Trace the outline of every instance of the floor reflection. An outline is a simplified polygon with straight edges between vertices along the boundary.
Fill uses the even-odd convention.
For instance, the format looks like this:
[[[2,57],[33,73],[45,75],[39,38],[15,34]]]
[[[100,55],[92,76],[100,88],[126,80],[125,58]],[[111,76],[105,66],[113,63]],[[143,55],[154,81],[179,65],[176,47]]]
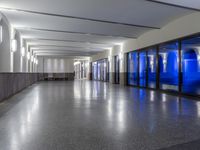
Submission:
[[[27,143],[30,138],[30,137],[34,137],[34,134],[36,130],[35,125],[34,127],[35,124],[38,120],[40,116],[39,112],[40,106],[40,101],[39,94],[40,92],[38,88],[36,88],[24,98],[28,100],[28,101],[21,102],[12,109],[11,112],[8,113],[8,122],[6,123],[6,127],[8,134],[10,138],[8,139],[9,141],[9,145],[11,150],[20,150],[22,146],[23,145]],[[23,107],[20,106],[23,105]]]
[[[184,142],[186,142],[200,138],[200,102],[192,100],[187,98],[174,96],[151,90],[140,89],[131,87],[125,87],[96,81],[94,82],[81,80],[72,82],[42,82],[31,87],[13,97],[4,104],[0,105],[0,109],[5,109],[6,114],[0,114],[0,144],[3,150],[21,150],[26,149],[30,150],[41,149],[61,149],[65,148],[78,150],[80,147],[84,149],[110,149],[118,150],[123,149],[132,149],[133,146],[136,149],[157,149]],[[110,147],[105,146],[110,145]]]

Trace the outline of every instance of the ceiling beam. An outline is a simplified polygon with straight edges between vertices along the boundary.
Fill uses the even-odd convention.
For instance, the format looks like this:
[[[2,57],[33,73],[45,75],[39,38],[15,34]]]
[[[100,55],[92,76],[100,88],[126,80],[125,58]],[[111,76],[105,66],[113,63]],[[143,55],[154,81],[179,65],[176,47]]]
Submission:
[[[68,52],[79,53],[90,52],[92,51],[79,51],[75,50],[77,51],[71,50],[61,50],[51,49],[53,50],[45,49],[33,49],[33,52]]]
[[[198,9],[190,7],[183,6],[175,4],[164,2],[156,0],[145,0],[147,1],[159,4],[163,5],[172,6],[173,7],[185,9],[195,11],[200,11],[200,9]]]
[[[88,21],[98,22],[103,23],[114,24],[119,25],[123,25],[128,26],[141,28],[156,29],[161,29],[158,27],[149,26],[143,25],[131,24],[127,23],[117,22],[105,20],[94,19],[90,18],[81,17],[73,16],[58,14],[43,12],[34,11],[22,9],[9,8],[5,7],[0,7],[0,9],[4,10],[13,11],[23,12],[28,13],[35,14],[44,15],[58,17],[68,18],[75,19],[83,20]]]
[[[54,54],[46,53],[37,53],[36,56],[78,56],[76,57],[81,56],[90,56],[94,54],[89,54],[85,53],[81,54],[56,54],[52,53]]]
[[[137,37],[132,36],[128,36],[114,35],[110,35],[97,33],[93,33],[79,32],[73,31],[59,30],[48,29],[40,28],[34,28],[20,27],[15,27],[16,29],[21,30],[27,30],[42,31],[51,32],[66,33],[76,34],[89,35],[101,36],[110,37],[118,37],[127,38],[136,39]]]
[[[57,52],[59,53],[55,52],[50,52],[43,51],[39,52],[33,52],[36,54],[42,53],[49,54],[95,54],[97,52],[83,52],[79,53],[73,52],[75,53],[67,52]]]
[[[70,40],[55,39],[38,38],[26,38],[26,40],[37,40],[41,41],[39,40],[44,41],[55,41],[64,42],[79,43],[91,44],[95,44],[110,45],[115,45],[110,43],[105,43],[90,41],[84,41]]]
[[[72,46],[68,46],[54,45],[30,45],[32,44],[28,45],[32,48],[33,47],[38,47],[42,46],[43,47],[58,47],[69,48],[73,48],[86,49],[90,49],[88,50],[93,49],[105,49],[103,48],[99,48],[85,47]]]

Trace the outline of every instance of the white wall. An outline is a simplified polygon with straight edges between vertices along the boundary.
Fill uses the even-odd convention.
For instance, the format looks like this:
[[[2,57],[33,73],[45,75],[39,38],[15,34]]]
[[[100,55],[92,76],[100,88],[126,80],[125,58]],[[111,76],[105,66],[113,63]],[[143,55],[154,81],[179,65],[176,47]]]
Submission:
[[[1,44],[0,42],[0,72],[28,72],[28,69],[26,65],[27,58],[25,53],[25,55],[23,58],[21,55],[21,49],[23,45],[22,45],[23,43],[21,39],[20,33],[15,31],[16,30],[12,28],[9,22],[6,17],[2,14],[0,12],[0,24],[2,27],[3,35],[2,33],[3,40]],[[15,39],[17,42],[17,48],[16,52],[11,52],[11,39]],[[24,50],[27,51],[27,49]]]
[[[13,72],[21,72],[21,41],[20,34],[17,32],[16,31],[15,38],[17,41],[17,51],[14,53],[13,54],[14,58],[13,56]]]
[[[73,73],[74,71],[74,59],[70,58],[58,58],[46,57],[42,58],[44,57],[38,57],[39,64],[38,65],[38,72],[53,73]]]

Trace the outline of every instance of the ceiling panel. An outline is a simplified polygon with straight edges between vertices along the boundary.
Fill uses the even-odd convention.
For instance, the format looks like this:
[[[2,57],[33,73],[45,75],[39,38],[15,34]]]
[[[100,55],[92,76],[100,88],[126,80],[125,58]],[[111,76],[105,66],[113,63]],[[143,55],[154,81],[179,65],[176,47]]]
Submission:
[[[19,12],[17,13],[13,11],[3,11],[6,16],[7,16],[14,27],[19,28],[23,28],[27,29],[32,28],[32,30],[43,30],[47,29],[48,30],[52,30],[56,32],[71,32],[87,34],[92,34],[106,36],[122,37],[135,38],[139,36],[145,32],[151,30],[148,28],[144,28],[132,26],[123,25],[106,23],[90,21],[81,20],[77,19],[71,19],[59,17],[42,15],[34,14]]]
[[[145,0],[55,0],[17,0],[19,1],[13,0],[0,0],[0,6],[5,7],[23,9],[27,10],[31,10],[41,12],[46,12],[50,13],[67,15],[95,19],[104,20],[134,24],[154,26],[161,26],[169,20],[182,15],[187,12],[186,10],[163,6],[158,6],[152,3],[150,3]],[[148,21],[150,17],[152,21]]]
[[[113,44],[123,42],[126,40],[127,40],[127,38],[117,37],[105,37],[94,35],[90,35],[74,34],[68,33],[50,32],[44,31],[26,30],[20,30],[20,32],[23,36],[24,38],[29,39],[41,38],[45,39],[49,39],[66,40],[78,41],[87,42],[92,42],[108,44]]]
[[[164,3],[171,4],[179,6],[184,6],[182,7],[190,8],[199,9],[200,12],[200,0],[166,0],[168,1],[164,0],[155,0],[155,1]]]
[[[105,49],[105,48],[113,46],[112,44],[99,44],[89,43],[73,42],[60,41],[44,40],[37,40],[31,39],[33,40],[27,40],[27,43],[30,45],[55,45],[66,46],[83,47],[92,48],[90,47],[96,48],[100,48]]]

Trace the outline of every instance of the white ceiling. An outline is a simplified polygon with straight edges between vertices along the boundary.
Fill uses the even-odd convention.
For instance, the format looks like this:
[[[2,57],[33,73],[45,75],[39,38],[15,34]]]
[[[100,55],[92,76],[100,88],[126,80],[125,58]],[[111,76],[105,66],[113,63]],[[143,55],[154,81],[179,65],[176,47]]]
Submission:
[[[150,30],[157,30],[173,20],[184,15],[195,12],[191,10],[160,4],[144,0],[8,0],[1,0],[0,2],[1,12],[6,16],[13,26],[17,28],[17,29],[27,41],[38,56],[39,55],[67,55],[71,56],[78,55],[76,56],[91,55],[109,48],[117,43],[121,43],[130,38],[136,38]]]
[[[155,0],[157,1],[166,3],[170,4],[174,4],[175,5],[187,7],[192,8],[199,9],[200,11],[200,0],[166,0],[168,1],[164,0]]]

